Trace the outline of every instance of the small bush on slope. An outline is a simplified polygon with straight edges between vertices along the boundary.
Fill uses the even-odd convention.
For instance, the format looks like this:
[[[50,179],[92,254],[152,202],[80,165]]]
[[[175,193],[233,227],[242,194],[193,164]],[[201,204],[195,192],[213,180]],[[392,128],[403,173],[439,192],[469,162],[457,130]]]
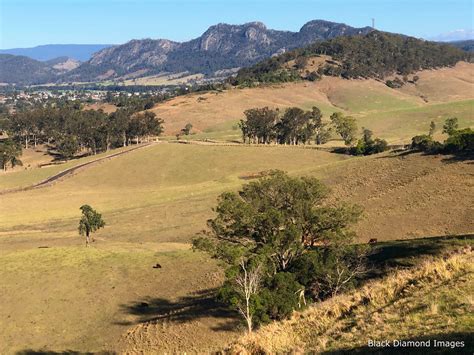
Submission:
[[[314,306],[303,312],[295,313],[290,320],[274,323],[264,327],[255,333],[244,337],[230,348],[230,353],[278,353],[295,351],[316,352],[354,349],[366,346],[368,339],[407,339],[426,338],[432,333],[434,339],[439,340],[450,334],[466,334],[465,343],[472,325],[472,312],[473,302],[471,293],[474,286],[473,276],[474,272],[473,255],[470,246],[460,252],[446,258],[426,262],[416,269],[398,271],[382,280],[374,282],[351,294],[340,295]],[[472,344],[466,343],[466,352]]]

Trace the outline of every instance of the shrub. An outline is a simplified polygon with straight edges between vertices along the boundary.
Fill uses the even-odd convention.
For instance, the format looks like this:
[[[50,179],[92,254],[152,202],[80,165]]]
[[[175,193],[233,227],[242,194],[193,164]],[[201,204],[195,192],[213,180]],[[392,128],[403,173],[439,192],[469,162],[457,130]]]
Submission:
[[[474,152],[474,131],[470,128],[466,128],[466,129],[454,131],[451,134],[445,142],[445,151],[449,153],[462,152]]]
[[[363,138],[358,140],[357,145],[350,150],[350,153],[354,155],[368,155],[380,153],[388,150],[388,143],[384,140],[379,138],[372,139],[373,132],[367,129],[363,129]]]
[[[417,135],[419,136],[414,136],[412,139],[411,148],[415,150],[419,150],[420,151],[434,153],[439,151],[444,147],[441,143],[434,141],[432,137],[428,135]]]
[[[312,71],[311,74],[310,72],[306,78],[307,80],[312,81],[317,81],[321,79],[321,75],[316,72],[317,71]]]
[[[397,77],[393,80],[388,80],[387,79],[386,84],[388,87],[396,89],[397,88],[401,88],[404,84],[404,82]]]

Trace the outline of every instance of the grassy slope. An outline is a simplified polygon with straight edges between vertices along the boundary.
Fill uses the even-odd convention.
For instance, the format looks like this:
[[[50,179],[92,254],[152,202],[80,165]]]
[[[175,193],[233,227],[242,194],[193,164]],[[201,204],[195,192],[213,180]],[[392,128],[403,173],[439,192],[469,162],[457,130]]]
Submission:
[[[232,147],[162,144],[130,153],[87,168],[51,187],[3,195],[0,204],[0,278],[2,282],[0,297],[0,327],[7,330],[0,337],[0,354],[23,348],[90,351],[114,349],[121,333],[134,324],[135,339],[153,339],[162,345],[165,338],[172,349],[188,349],[191,343],[196,350],[214,350],[236,336],[238,330],[230,316],[213,313],[196,299],[197,309],[188,312],[186,322],[148,323],[150,319],[166,317],[163,313],[170,307],[185,307],[190,302],[180,300],[187,295],[216,287],[221,279],[216,265],[204,257],[189,251],[189,239],[204,227],[217,195],[222,191],[237,188],[244,182],[239,176],[277,167],[295,174],[310,174],[320,177],[334,187],[334,197],[359,203],[367,208],[366,218],[357,228],[363,239],[375,236],[381,240],[426,233],[433,235],[473,231],[472,221],[466,218],[472,209],[469,203],[472,196],[472,164],[463,162],[447,165],[440,157],[428,158],[415,155],[404,157],[374,157],[356,158],[296,147]],[[87,251],[77,233],[78,207],[87,202],[103,213],[108,226],[96,234],[96,244]],[[150,310],[130,312],[130,306],[151,299],[159,305]],[[409,219],[421,211],[420,219],[431,215],[437,218],[427,230],[423,220]],[[406,205],[396,201],[408,199],[410,193],[420,197],[420,204]],[[393,234],[392,217],[400,225],[408,221],[405,227]],[[426,184],[437,182],[436,189],[425,192]],[[158,271],[150,267],[158,261],[164,267]],[[71,321],[76,318],[82,320],[81,324]]]
[[[186,123],[191,122],[197,134],[194,138],[205,138],[231,140],[240,139],[240,130],[235,126],[247,108],[266,106],[284,108],[292,105],[308,109],[315,105],[321,108],[326,118],[334,111],[343,111],[356,117],[359,121],[359,126],[369,127],[377,134],[393,143],[408,142],[413,135],[427,132],[431,120],[437,122],[440,133],[441,122],[446,118],[455,115],[459,117],[461,126],[474,126],[473,110],[473,64],[460,63],[454,68],[424,71],[416,74],[421,78],[416,84],[407,83],[401,90],[390,89],[384,83],[373,80],[346,80],[338,78],[326,77],[321,81],[314,83],[308,82],[292,83],[252,89],[236,89],[218,93],[199,93],[176,98],[156,106],[153,111],[165,120],[166,133],[171,135],[179,131]]]
[[[368,340],[430,340],[460,340],[465,342],[465,347],[456,349],[453,353],[470,353],[474,348],[471,330],[474,325],[474,317],[472,316],[474,280],[473,255],[469,246],[464,254],[456,255],[444,260],[439,259],[425,263],[415,269],[398,271],[380,281],[375,281],[354,292],[338,296],[294,315],[290,320],[265,326],[253,335],[244,337],[236,344],[232,346],[233,353],[240,353],[244,349],[252,353],[285,353],[290,351],[325,353],[341,353],[346,352],[377,353],[380,349],[367,348]],[[403,351],[419,351],[423,353],[435,353],[453,349],[432,348],[425,349],[403,349]],[[398,354],[402,349],[392,349]]]
[[[7,171],[7,173],[0,172],[0,191],[29,186],[33,184],[38,183],[60,172],[83,163],[91,161],[133,148],[133,146],[129,147],[121,148],[95,155],[68,161],[65,163],[38,168],[20,170],[22,167],[18,167],[16,171]],[[26,150],[27,158],[23,165],[32,165],[41,161],[41,163],[50,161],[52,159],[47,159],[44,161],[37,155],[44,156],[44,153],[36,153]]]
[[[150,299],[165,300],[172,303],[196,291],[210,289],[218,285],[221,276],[215,264],[206,257],[190,252],[188,243],[192,236],[204,227],[218,192],[235,188],[243,182],[237,176],[270,168],[279,168],[297,172],[308,164],[315,166],[336,163],[345,159],[328,153],[297,149],[271,149],[248,147],[208,147],[162,144],[122,156],[88,168],[50,187],[4,195],[0,204],[0,278],[2,282],[0,297],[0,327],[7,330],[0,335],[0,353],[8,353],[26,348],[39,349],[93,351],[113,349],[120,334],[132,325],[154,318],[156,314],[136,314],[130,311],[130,306]],[[201,322],[202,309],[192,314],[196,321],[185,328],[172,328],[164,334],[174,339],[185,337],[201,349],[211,350],[217,346],[208,340],[213,337],[221,345],[236,335],[235,331],[225,331],[225,324],[233,320],[218,313]],[[78,207],[84,203],[89,203],[103,213],[108,226],[96,234],[97,243],[87,251],[77,233]],[[157,261],[164,267],[159,270],[151,268]],[[220,321],[223,327],[221,331],[213,329]],[[49,249],[38,249],[47,245]]]

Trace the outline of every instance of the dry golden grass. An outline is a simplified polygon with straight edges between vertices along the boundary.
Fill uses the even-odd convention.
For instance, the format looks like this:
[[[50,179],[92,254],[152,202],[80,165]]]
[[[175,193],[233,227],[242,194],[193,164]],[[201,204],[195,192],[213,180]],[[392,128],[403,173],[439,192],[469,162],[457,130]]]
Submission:
[[[426,70],[415,73],[420,78],[415,85],[411,84],[404,85],[399,91],[411,95],[425,97],[429,103],[438,103],[462,100],[471,99],[473,94],[474,74],[474,68],[472,64],[464,62],[460,62],[453,68],[443,68],[435,70]]]
[[[267,106],[283,108],[290,106],[300,106],[308,109],[316,103],[327,115],[336,109],[323,94],[317,90],[317,84],[311,83],[293,83],[289,84],[249,89],[233,89],[223,92],[197,93],[178,97],[164,103],[156,105],[152,111],[165,120],[165,129],[167,134],[173,134],[184,127],[186,123],[191,122],[195,130],[200,131],[230,121],[236,122],[243,117],[243,113],[247,108]]]
[[[457,115],[462,126],[472,126],[474,121],[472,113],[472,99],[474,98],[473,77],[474,64],[462,62],[453,67],[416,73],[421,79],[415,84],[407,83],[402,89],[396,90],[387,87],[384,82],[373,80],[348,80],[325,76],[320,82],[305,82],[291,83],[248,89],[232,89],[221,92],[197,93],[179,97],[157,105],[152,110],[165,121],[165,133],[171,135],[177,133],[189,122],[193,124],[195,132],[222,131],[222,136],[229,136],[237,140],[240,136],[239,130],[231,132],[230,127],[244,117],[243,111],[250,108],[266,106],[283,109],[289,106],[298,106],[307,110],[315,105],[321,108],[326,118],[335,111],[343,111],[359,119],[359,126],[364,126],[372,129],[382,137],[394,142],[407,141],[415,134],[426,133],[431,119],[439,123],[448,116]],[[468,104],[467,108],[458,108],[456,103],[464,100]]]
[[[109,103],[96,103],[92,104],[88,104],[84,106],[84,110],[97,110],[101,109],[102,110],[106,113],[108,114],[116,111],[117,110],[117,106],[114,105]]]
[[[313,305],[303,312],[295,312],[292,318],[286,321],[273,323],[263,327],[255,333],[245,336],[230,347],[230,353],[259,353],[319,352],[355,349],[366,346],[368,339],[399,339],[423,337],[432,334],[455,332],[468,335],[473,318],[466,300],[474,286],[472,275],[474,271],[472,250],[468,247],[458,253],[444,259],[426,261],[416,269],[397,271],[382,280],[373,282],[354,292],[337,296],[327,301]],[[429,297],[434,296],[450,300],[451,304],[437,304]],[[452,322],[453,318],[452,310],[457,309],[456,322]],[[430,314],[434,321],[422,318]]]

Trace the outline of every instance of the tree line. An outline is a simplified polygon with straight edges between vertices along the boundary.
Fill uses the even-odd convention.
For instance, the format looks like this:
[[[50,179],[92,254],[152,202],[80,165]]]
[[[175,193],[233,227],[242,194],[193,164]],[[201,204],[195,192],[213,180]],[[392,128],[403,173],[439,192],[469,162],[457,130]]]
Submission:
[[[413,137],[411,147],[416,150],[431,154],[454,154],[471,155],[471,159],[474,152],[474,131],[470,128],[459,129],[458,117],[451,117],[446,119],[443,125],[442,133],[448,135],[448,138],[442,143],[434,140],[433,135],[436,130],[436,124],[432,121],[430,125],[428,134],[418,135]]]
[[[265,144],[287,144],[291,145],[306,144],[313,141],[318,145],[328,142],[333,132],[339,135],[347,146],[351,146],[357,141],[357,145],[348,151],[353,155],[366,155],[381,152],[387,150],[387,141],[377,138],[373,139],[373,132],[368,129],[363,128],[362,138],[357,140],[358,127],[355,118],[345,115],[341,112],[336,112],[331,115],[329,122],[323,121],[323,115],[320,109],[314,106],[311,110],[306,111],[296,107],[290,107],[282,111],[266,107],[249,109],[244,112],[245,119],[240,120],[239,126],[242,132],[242,139],[244,143]]]
[[[2,122],[1,130],[7,133],[9,139],[4,139],[0,145],[0,152],[3,169],[21,164],[19,159],[22,147],[26,149],[39,144],[47,144],[51,152],[58,154],[64,159],[72,159],[77,153],[95,154],[115,148],[148,141],[151,137],[160,135],[163,130],[163,120],[156,117],[155,113],[149,111],[137,112],[142,107],[123,107],[114,112],[108,114],[100,110],[83,110],[81,105],[70,104],[59,107],[42,106],[8,115]]]

